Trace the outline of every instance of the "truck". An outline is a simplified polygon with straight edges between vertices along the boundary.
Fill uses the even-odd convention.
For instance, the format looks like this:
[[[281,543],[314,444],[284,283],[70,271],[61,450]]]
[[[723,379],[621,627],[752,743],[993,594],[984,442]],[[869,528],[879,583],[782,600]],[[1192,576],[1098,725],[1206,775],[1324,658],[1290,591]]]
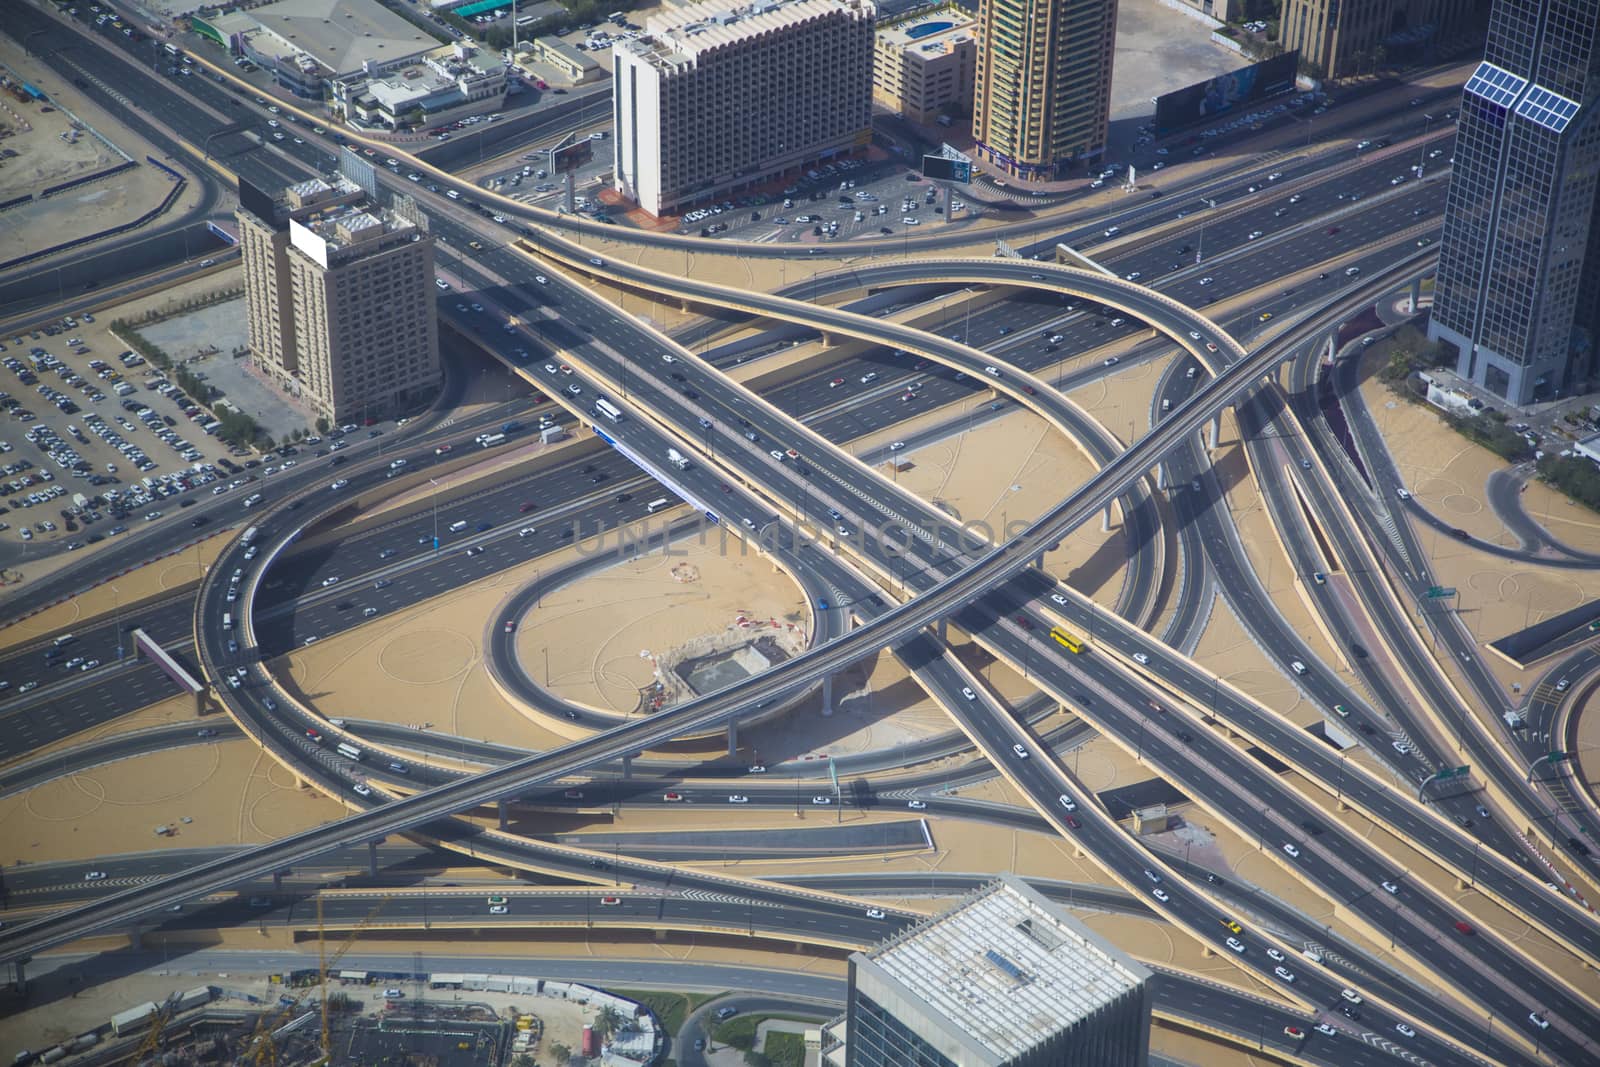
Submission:
[[[687,470],[690,466],[690,461],[682,454],[674,448],[668,448],[667,457],[672,466],[680,470]]]

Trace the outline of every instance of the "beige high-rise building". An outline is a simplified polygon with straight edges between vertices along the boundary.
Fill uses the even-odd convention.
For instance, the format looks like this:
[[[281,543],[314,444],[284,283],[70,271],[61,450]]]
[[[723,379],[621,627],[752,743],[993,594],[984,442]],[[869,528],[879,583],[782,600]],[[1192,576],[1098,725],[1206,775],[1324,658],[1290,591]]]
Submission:
[[[1065,176],[1072,163],[1100,158],[1107,143],[1117,3],[1113,0],[981,0],[978,14],[979,34],[973,126],[976,159],[989,171],[1025,181],[1049,181]]]
[[[1324,76],[1340,77],[1371,69],[1380,59],[1413,61],[1423,59],[1434,42],[1462,31],[1482,18],[1483,0],[1363,0],[1357,4],[1348,0],[1284,0],[1278,34],[1285,51],[1299,49],[1302,59]]]
[[[336,424],[392,414],[428,399],[441,384],[432,240],[420,215],[378,205],[356,184],[343,177],[297,183],[277,201],[242,183],[238,220],[253,361],[282,389],[306,402],[316,414]]]
[[[924,9],[902,18],[878,23],[873,78],[873,102],[914,122],[927,123],[942,119],[948,126],[955,116],[968,117],[972,111],[977,47],[975,21],[954,3],[930,10]]]
[[[614,45],[615,188],[654,215],[673,213],[694,202],[713,201],[868,146],[870,133],[875,6],[869,0],[762,0],[738,6],[713,0],[660,9],[646,20],[644,35]]]

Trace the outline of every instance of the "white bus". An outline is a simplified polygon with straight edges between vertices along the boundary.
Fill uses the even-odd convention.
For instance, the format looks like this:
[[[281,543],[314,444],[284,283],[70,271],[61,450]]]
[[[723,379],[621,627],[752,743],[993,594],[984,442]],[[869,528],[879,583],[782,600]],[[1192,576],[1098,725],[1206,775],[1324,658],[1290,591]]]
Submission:
[[[669,498],[658,498],[647,503],[647,512],[652,514],[671,505]]]
[[[595,410],[610,421],[616,423],[623,421],[624,416],[620,409],[607,399],[603,397],[598,399],[595,404]]]
[[[254,542],[258,534],[258,527],[252,526],[245,531],[241,538],[242,543],[248,546]]]
[[[346,742],[341,742],[336,747],[336,751],[341,755],[349,759],[356,761],[360,761],[364,758],[362,750]]]

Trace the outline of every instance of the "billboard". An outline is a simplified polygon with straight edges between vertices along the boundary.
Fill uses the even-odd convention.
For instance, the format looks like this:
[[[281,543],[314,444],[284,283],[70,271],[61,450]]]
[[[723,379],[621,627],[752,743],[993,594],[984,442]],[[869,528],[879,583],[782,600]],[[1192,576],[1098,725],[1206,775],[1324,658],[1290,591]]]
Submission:
[[[922,167],[924,176],[929,180],[965,184],[971,184],[972,164],[967,160],[947,158],[941,155],[924,155]]]
[[[548,150],[548,168],[552,174],[574,171],[593,160],[593,142],[587,138],[579,138],[569,133],[554,146]]]
[[[1157,97],[1155,122],[1158,132],[1165,133],[1203,122],[1266,98],[1293,90],[1298,67],[1298,49]]]

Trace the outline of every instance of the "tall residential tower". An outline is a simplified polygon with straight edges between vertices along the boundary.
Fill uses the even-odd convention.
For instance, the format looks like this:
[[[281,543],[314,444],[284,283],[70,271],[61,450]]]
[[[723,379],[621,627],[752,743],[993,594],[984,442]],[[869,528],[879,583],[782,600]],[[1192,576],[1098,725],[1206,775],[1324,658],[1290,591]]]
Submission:
[[[1600,0],[1496,0],[1491,10],[1485,58],[1466,84],[1460,113],[1429,336],[1455,348],[1458,373],[1515,406],[1546,400],[1593,374],[1600,323],[1600,117]]]
[[[1113,0],[980,0],[978,15],[979,33],[973,124],[976,157],[990,170],[1024,181],[1049,181],[1063,176],[1072,163],[1100,158],[1107,144],[1117,3]]]
[[[284,391],[303,400],[317,414],[334,424],[398,412],[431,396],[441,382],[432,242],[423,218],[406,200],[391,207],[379,206],[355,181],[339,177],[298,182],[277,199],[242,181],[237,211],[252,357],[256,366]]]
[[[644,35],[614,45],[615,188],[654,215],[675,212],[694,201],[715,200],[868,145],[870,137],[875,8],[871,0],[755,0],[739,7],[714,0],[661,9],[646,20]]]

